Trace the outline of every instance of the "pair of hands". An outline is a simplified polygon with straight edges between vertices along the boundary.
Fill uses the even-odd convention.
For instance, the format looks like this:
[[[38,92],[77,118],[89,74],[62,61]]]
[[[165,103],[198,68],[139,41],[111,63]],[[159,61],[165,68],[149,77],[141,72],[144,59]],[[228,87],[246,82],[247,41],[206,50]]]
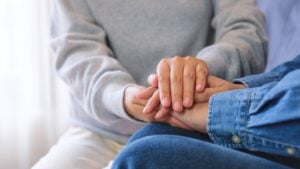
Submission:
[[[225,91],[243,88],[244,86],[231,83],[213,76],[208,76],[208,69],[206,63],[199,59],[192,57],[177,57],[169,59],[163,59],[158,65],[157,70],[157,74],[150,75],[148,81],[150,87],[146,88],[141,86],[133,85],[128,87],[125,92],[124,102],[126,111],[134,118],[147,122],[151,122],[153,121],[167,123],[174,126],[202,132],[206,132],[208,108],[208,100],[213,94]]]

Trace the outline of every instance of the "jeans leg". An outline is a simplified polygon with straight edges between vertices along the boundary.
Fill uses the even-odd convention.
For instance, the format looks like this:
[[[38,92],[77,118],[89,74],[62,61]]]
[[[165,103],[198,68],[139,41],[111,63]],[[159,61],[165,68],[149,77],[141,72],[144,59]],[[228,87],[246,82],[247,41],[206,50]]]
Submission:
[[[216,169],[214,168],[223,169],[260,169],[269,168],[276,169],[289,168],[287,167],[269,160],[238,151],[223,147],[204,141],[182,136],[170,135],[155,135],[151,136],[147,136],[134,141],[127,145],[114,161],[113,169],[159,169],[188,169],[192,168],[203,169]]]
[[[159,135],[172,135],[183,136],[203,141],[213,143],[210,139],[207,134],[203,134],[198,132],[189,131],[184,129],[178,128],[173,127],[165,124],[159,123],[153,123],[146,126],[135,133],[130,139],[127,144],[130,144],[138,140],[148,136]],[[300,168],[300,159],[275,155],[265,153],[261,152],[255,152],[244,149],[240,149],[236,151],[240,151],[255,156],[279,163],[296,168]]]
[[[205,134],[193,131],[190,131],[180,128],[173,127],[162,123],[153,123],[147,125],[138,131],[131,137],[127,143],[128,144],[130,144],[135,141],[148,136],[157,135],[175,135],[184,136],[201,140],[209,142],[212,142],[207,134]]]

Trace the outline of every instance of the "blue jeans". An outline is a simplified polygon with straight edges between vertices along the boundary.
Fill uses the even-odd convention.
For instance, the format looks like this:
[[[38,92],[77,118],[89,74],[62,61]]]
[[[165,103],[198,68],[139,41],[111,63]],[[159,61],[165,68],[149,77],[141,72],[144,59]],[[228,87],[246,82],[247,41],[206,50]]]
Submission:
[[[188,169],[192,168],[201,169],[211,169],[215,168],[222,169],[233,169],[237,168],[246,169],[257,169],[264,168],[279,169],[288,168],[293,165],[293,160],[288,158],[256,152],[256,153],[245,150],[235,150],[223,147],[213,144],[207,135],[196,132],[187,131],[183,129],[177,128],[162,124],[150,124],[137,132],[136,134],[131,137],[126,146],[117,157],[113,165],[113,169],[121,168],[122,169],[170,169]]]

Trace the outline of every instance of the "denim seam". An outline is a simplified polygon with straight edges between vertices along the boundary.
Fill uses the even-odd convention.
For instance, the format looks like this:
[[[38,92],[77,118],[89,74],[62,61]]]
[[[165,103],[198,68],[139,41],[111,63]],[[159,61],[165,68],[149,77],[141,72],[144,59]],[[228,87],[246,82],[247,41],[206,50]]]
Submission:
[[[252,133],[248,133],[247,139],[250,140],[251,140],[252,144],[247,147],[249,149],[253,151],[256,150],[261,149],[256,147],[258,147],[263,146],[265,150],[266,148],[271,149],[276,149],[277,154],[278,152],[278,151],[283,153],[278,153],[280,154],[284,153],[290,156],[292,155],[287,154],[286,149],[289,148],[293,148],[296,150],[294,155],[293,156],[299,157],[300,155],[300,147],[295,146],[290,144],[285,144],[277,141],[271,140],[267,138],[262,137],[253,135]],[[273,151],[272,151],[273,153],[275,152]]]

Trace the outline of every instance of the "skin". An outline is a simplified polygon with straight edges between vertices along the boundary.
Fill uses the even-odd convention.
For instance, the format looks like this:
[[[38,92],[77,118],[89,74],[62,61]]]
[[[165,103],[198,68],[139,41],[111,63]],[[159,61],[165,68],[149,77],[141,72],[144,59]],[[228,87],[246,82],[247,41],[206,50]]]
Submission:
[[[187,125],[169,114],[164,117],[165,118],[155,119],[154,115],[155,117],[156,112],[153,112],[149,114],[146,114],[142,113],[143,110],[145,106],[148,101],[147,99],[140,99],[136,97],[136,94],[141,91],[145,89],[145,87],[140,86],[136,85],[132,85],[128,87],[127,87],[125,91],[124,100],[124,106],[127,113],[134,118],[141,121],[148,122],[160,122],[169,124],[175,127],[179,127],[191,130]],[[147,90],[148,97],[152,96],[156,90],[157,89],[153,90]],[[169,110],[162,107],[158,109],[165,111],[169,111]]]
[[[193,104],[195,105],[192,108],[186,109],[181,113],[172,111],[171,114],[174,117],[181,120],[181,121],[189,126],[192,130],[204,133],[207,133],[208,112],[208,102],[204,102],[202,103]]]
[[[190,108],[184,109],[182,113],[175,111],[171,109],[167,109],[162,110],[157,107],[159,110],[155,112],[148,113],[143,113],[153,117],[153,113],[155,114],[155,119],[157,120],[166,116],[170,116],[170,115],[180,121],[193,130],[205,133],[207,132],[207,126],[208,106],[208,102],[210,97],[215,94],[221,92],[245,88],[245,86],[241,84],[234,84],[219,78],[213,76],[209,76],[207,82],[207,86],[202,93],[196,93],[194,97],[194,105]],[[139,92],[136,97],[143,100],[147,99],[148,101],[147,106],[146,104],[145,110],[149,106],[159,106],[159,90],[152,86],[144,89]],[[149,84],[155,84],[156,79],[155,75],[151,75],[153,76],[149,78]]]
[[[189,56],[183,57],[176,56],[172,58],[165,58],[160,61],[157,67],[157,85],[159,92],[160,104],[166,108],[172,107],[173,110],[177,112],[182,112],[184,108],[189,108],[193,106],[194,93],[203,91],[205,87],[208,74],[208,69],[207,64],[203,61],[197,58]],[[150,113],[152,109],[146,109],[146,113]]]

